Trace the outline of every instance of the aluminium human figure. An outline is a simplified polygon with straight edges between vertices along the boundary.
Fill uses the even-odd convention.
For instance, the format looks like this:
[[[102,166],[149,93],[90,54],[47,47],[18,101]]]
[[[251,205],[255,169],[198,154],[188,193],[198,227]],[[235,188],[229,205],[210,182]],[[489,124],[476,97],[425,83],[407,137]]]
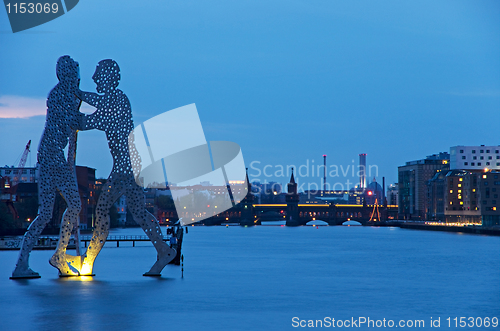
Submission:
[[[134,129],[130,103],[126,95],[117,88],[120,80],[120,70],[118,64],[113,60],[107,59],[99,62],[92,78],[96,84],[96,89],[98,93],[78,91],[77,95],[83,101],[98,109],[93,114],[87,115],[81,114],[80,125],[81,130],[97,129],[105,132],[113,161],[113,167],[108,179],[103,187],[96,206],[96,219],[94,232],[92,238],[82,262],[80,270],[80,275],[91,275],[93,271],[93,264],[104,244],[108,235],[110,226],[109,210],[121,195],[125,195],[128,207],[135,221],[141,226],[152,242],[158,253],[156,262],[144,276],[159,276],[164,267],[175,257],[176,251],[163,241],[163,236],[158,222],[154,216],[146,210],[144,191],[136,182],[132,166],[140,166],[140,155],[136,152],[130,155],[129,150],[129,135]],[[135,147],[132,140],[131,145]]]
[[[73,229],[77,223],[78,215],[81,209],[81,203],[77,185],[74,161],[76,142],[76,133],[75,129],[78,125],[76,118],[81,101],[75,95],[79,85],[79,64],[67,55],[59,58],[56,67],[56,72],[59,82],[49,93],[47,101],[47,112],[45,126],[38,149],[37,158],[39,169],[38,189],[39,195],[39,214],[30,225],[23,238],[19,257],[11,278],[40,278],[39,274],[29,267],[29,256],[41,233],[52,217],[57,190],[62,194],[68,206],[62,217],[59,242],[56,251],[49,261],[50,264],[58,269],[61,276],[74,276],[79,274],[66,263],[66,249]],[[67,160],[64,155],[64,149],[69,143]]]

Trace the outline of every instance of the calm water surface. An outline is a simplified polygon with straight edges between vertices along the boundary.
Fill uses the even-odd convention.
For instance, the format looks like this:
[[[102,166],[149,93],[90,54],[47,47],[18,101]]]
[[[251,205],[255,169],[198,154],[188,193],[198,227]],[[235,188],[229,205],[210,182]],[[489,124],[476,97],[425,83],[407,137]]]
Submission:
[[[429,320],[441,317],[441,329],[448,329],[444,319],[448,317],[500,317],[500,238],[496,237],[387,228],[357,227],[297,227],[262,226],[247,228],[233,226],[229,227],[190,227],[184,242],[185,271],[182,279],[179,266],[166,266],[162,278],[149,278],[141,276],[156,260],[155,250],[150,243],[141,243],[134,247],[124,242],[119,249],[109,242],[97,259],[94,269],[96,276],[91,279],[59,279],[56,270],[47,263],[53,251],[33,251],[30,265],[42,275],[41,279],[14,281],[8,279],[16,261],[18,251],[0,251],[1,330],[280,330],[298,329],[292,327],[292,318],[320,320],[327,316],[337,319],[349,319],[361,316],[374,319],[423,319],[430,330]],[[122,229],[111,231],[114,235],[142,234],[141,229]]]

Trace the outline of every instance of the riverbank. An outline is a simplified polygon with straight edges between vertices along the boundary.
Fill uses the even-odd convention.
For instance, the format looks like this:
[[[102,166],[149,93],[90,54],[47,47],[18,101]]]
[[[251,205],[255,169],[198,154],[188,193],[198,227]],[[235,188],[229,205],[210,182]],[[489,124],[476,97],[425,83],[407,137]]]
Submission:
[[[431,231],[438,231],[447,232],[462,233],[497,236],[500,236],[500,228],[484,228],[480,226],[457,226],[435,225],[431,225],[419,223],[393,222],[388,222],[384,224],[379,226],[394,226],[406,229],[424,230]]]

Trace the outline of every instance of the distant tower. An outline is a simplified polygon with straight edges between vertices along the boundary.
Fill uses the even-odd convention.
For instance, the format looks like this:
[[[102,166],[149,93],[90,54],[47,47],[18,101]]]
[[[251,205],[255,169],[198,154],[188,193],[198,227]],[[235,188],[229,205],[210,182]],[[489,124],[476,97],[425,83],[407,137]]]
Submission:
[[[360,185],[360,189],[362,190],[366,189],[366,155],[368,154],[359,154],[359,169]]]
[[[295,181],[292,167],[292,172],[290,180],[287,187],[288,188],[288,192],[286,196],[287,210],[287,218],[286,225],[299,225],[298,220],[299,222],[299,214],[298,210],[299,196],[297,190],[297,185]]]
[[[327,155],[325,154],[323,155],[324,161],[324,172],[323,189],[323,193],[327,192],[326,191],[326,173],[327,175],[326,166],[326,159]]]

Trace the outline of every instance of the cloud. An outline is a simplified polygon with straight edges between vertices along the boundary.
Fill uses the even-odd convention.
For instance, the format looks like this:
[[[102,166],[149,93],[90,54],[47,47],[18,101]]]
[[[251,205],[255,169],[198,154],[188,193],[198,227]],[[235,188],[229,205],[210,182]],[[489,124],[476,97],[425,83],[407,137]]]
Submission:
[[[0,118],[29,118],[35,116],[46,115],[46,98],[35,98],[31,97],[7,95],[2,95],[4,96],[0,96]],[[89,114],[95,111],[96,109],[84,103],[82,103],[80,110],[83,113]]]
[[[6,95],[2,95],[4,96],[0,96],[0,118],[26,118],[34,116],[42,115],[46,114],[46,98],[33,98],[29,97]]]

